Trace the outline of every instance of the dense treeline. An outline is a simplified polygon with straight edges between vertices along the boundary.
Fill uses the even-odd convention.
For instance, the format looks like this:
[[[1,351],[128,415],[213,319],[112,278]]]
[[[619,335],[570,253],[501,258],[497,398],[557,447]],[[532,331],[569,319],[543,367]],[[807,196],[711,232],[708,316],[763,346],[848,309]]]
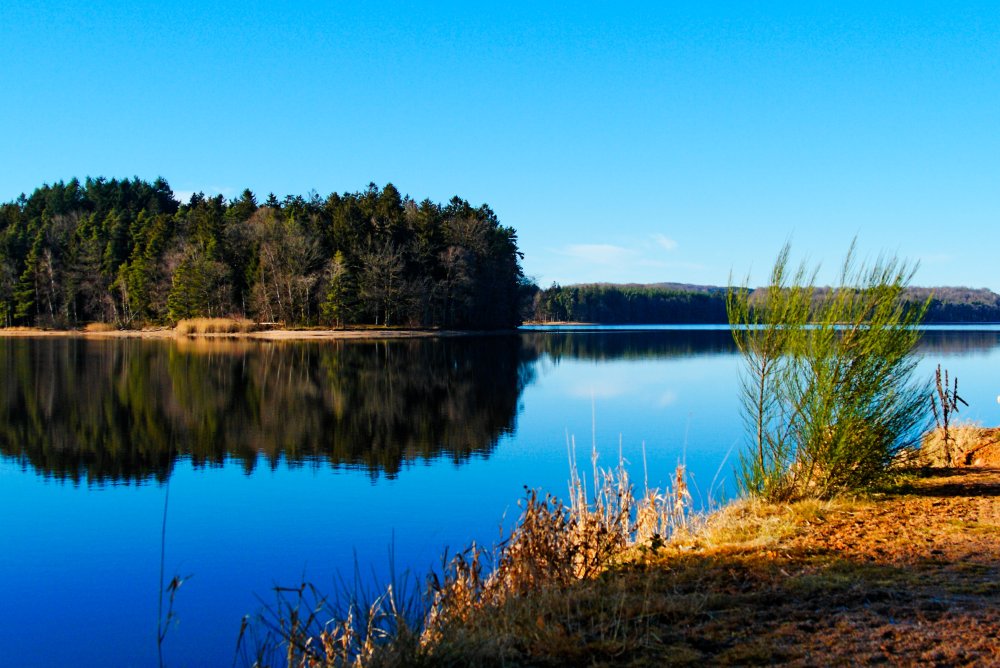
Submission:
[[[913,301],[922,302],[930,298],[927,315],[924,320],[927,323],[993,323],[1000,322],[1000,295],[986,289],[972,289],[961,287],[940,287],[938,288],[908,288],[905,294]]]
[[[517,326],[525,288],[515,230],[502,226],[488,205],[474,207],[456,196],[446,205],[406,198],[391,184],[353,193],[285,197],[281,202],[272,194],[261,204],[249,189],[233,200],[196,194],[186,203],[178,202],[166,181],[86,179],[45,186],[0,207],[0,325],[77,326],[94,320],[129,327],[194,317],[239,316],[291,325],[343,326],[353,324],[497,328]]]
[[[564,321],[609,324],[726,324],[726,287],[692,286],[680,284],[625,285],[605,284],[583,284],[566,286],[555,285],[535,293],[530,319],[541,323]],[[915,304],[921,304],[930,298],[925,324],[1000,322],[1000,296],[988,290],[957,287],[906,288],[903,298]]]
[[[562,321],[588,322],[607,324],[726,324],[725,288],[691,287],[655,284],[647,285],[584,284],[561,287],[557,284],[534,295],[532,319],[539,322]]]

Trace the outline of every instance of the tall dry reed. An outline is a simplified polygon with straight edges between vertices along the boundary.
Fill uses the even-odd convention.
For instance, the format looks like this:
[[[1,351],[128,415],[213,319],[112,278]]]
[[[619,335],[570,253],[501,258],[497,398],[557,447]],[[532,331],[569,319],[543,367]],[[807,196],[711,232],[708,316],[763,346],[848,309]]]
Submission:
[[[226,334],[245,333],[253,331],[257,327],[252,320],[240,318],[193,318],[180,320],[175,327],[175,334],[183,336],[211,334]]]
[[[368,606],[349,605],[345,611],[321,624],[314,605],[304,617],[299,606],[290,606],[275,616],[273,626],[287,647],[285,658],[289,666],[344,666],[413,665],[432,661],[445,648],[460,644],[484,618],[501,625],[506,602],[531,594],[568,587],[572,583],[595,578],[626,559],[636,548],[655,550],[690,523],[691,501],[683,465],[678,465],[673,487],[662,491],[647,488],[637,497],[623,459],[612,469],[601,469],[596,450],[592,453],[591,488],[579,473],[571,446],[569,505],[549,494],[527,489],[525,498],[520,502],[521,515],[508,534],[491,553],[475,545],[447,560],[441,573],[428,576],[427,613],[413,625],[408,623],[391,586]]]
[[[83,331],[87,333],[104,333],[117,331],[118,329],[114,324],[103,322],[92,322],[87,324],[83,327]]]

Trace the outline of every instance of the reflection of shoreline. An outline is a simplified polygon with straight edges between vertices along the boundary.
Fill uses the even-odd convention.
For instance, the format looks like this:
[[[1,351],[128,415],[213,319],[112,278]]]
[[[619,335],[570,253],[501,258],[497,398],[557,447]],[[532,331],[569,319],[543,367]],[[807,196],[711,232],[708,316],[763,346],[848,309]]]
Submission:
[[[921,354],[934,353],[964,353],[987,352],[1000,346],[1000,331],[995,330],[959,329],[935,329],[924,331],[917,345],[917,352]]]
[[[435,338],[456,338],[490,336],[501,336],[515,334],[517,330],[454,330],[382,329],[376,328],[340,330],[264,330],[241,333],[217,333],[190,335],[178,335],[173,329],[163,328],[140,330],[85,331],[79,330],[48,330],[33,328],[0,328],[0,338],[69,338],[89,340],[114,339],[212,339],[216,340],[241,339],[279,341],[333,340],[352,339],[412,339]]]
[[[683,328],[648,330],[629,329],[555,330],[550,331],[530,330],[521,330],[522,344],[537,356],[545,355],[557,363],[562,358],[598,361],[659,359],[681,357],[695,357],[720,354],[736,354],[735,344],[728,328]]]
[[[627,359],[645,359],[713,354],[736,354],[736,349],[728,326],[702,326],[632,327],[625,328],[580,326],[543,328],[539,327],[521,329],[521,335],[526,345],[540,354],[545,353],[555,360],[562,358],[600,360]],[[1000,346],[1000,329],[977,326],[943,328],[938,325],[924,330],[916,350],[921,354],[945,354],[986,353]]]
[[[394,478],[406,463],[443,457],[459,463],[473,456],[489,456],[503,435],[515,431],[520,394],[533,377],[531,352],[515,337],[476,338],[321,341],[274,345],[263,341],[186,339],[174,341],[109,340],[97,341],[74,338],[0,339],[0,374],[7,380],[0,388],[0,452],[51,477],[95,483],[166,479],[178,457],[188,457],[197,466],[239,462],[249,473],[258,465],[320,461]]]

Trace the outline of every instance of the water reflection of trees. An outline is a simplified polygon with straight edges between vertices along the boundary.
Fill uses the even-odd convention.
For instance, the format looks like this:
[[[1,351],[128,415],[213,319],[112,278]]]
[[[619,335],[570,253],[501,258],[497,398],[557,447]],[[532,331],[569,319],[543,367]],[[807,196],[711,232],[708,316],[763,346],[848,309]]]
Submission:
[[[929,330],[924,332],[918,345],[918,352],[926,355],[945,354],[983,353],[1000,346],[1000,331],[980,330]]]
[[[250,472],[260,461],[323,462],[394,476],[407,461],[447,457],[457,462],[491,452],[501,436],[514,430],[519,395],[531,378],[532,352],[514,334],[485,338],[304,344],[228,343],[175,344],[155,341],[0,340],[0,372],[5,380],[0,393],[0,451],[47,475],[78,481],[108,482],[166,478],[178,456],[188,456],[198,465],[220,464],[228,459],[239,461]]]
[[[732,353],[736,351],[730,331],[726,328],[713,329],[633,330],[526,331],[521,334],[526,345],[536,356],[544,354],[557,361],[564,357],[599,361],[623,359],[628,360],[656,359]],[[1000,346],[1000,331],[963,329],[931,329],[924,332],[918,345],[918,352],[926,355],[986,352]]]
[[[553,332],[527,331],[521,334],[526,346],[537,356],[544,354],[558,362],[562,357],[599,361],[624,359],[631,360],[659,359],[673,357],[688,357],[732,353],[736,351],[732,336],[728,329],[679,329],[675,330],[652,330],[648,331],[626,330],[558,331]]]
[[[596,360],[643,360],[733,353],[734,347],[728,329],[639,331],[535,332],[479,338],[383,341],[379,342],[265,343],[246,341],[90,341],[70,339],[0,339],[0,451],[47,475],[73,480],[108,482],[166,478],[178,456],[190,457],[197,465],[215,465],[235,459],[249,471],[259,464],[322,462],[393,476],[409,461],[446,457],[458,462],[491,452],[501,437],[514,429],[520,393],[531,381],[536,358]],[[935,330],[924,333],[919,350],[926,355],[986,352],[1000,346],[1000,332]]]

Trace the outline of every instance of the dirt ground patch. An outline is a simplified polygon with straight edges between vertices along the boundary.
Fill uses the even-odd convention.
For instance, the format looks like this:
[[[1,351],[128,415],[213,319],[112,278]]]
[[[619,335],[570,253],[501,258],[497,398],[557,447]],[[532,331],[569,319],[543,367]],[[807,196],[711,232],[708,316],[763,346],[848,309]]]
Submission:
[[[713,665],[867,665],[1000,666],[1000,469],[935,469],[873,499],[785,508],[780,513],[783,530],[766,539],[713,544],[697,540],[656,550],[593,581],[581,582],[568,590],[513,601],[502,611],[506,622],[488,651],[469,653],[467,643],[455,657],[438,655],[445,664],[452,658],[471,665],[590,665],[594,666]]]
[[[684,629],[682,636],[697,652],[697,660],[722,663],[786,663],[794,665],[820,665],[888,663],[894,665],[998,665],[1000,655],[1000,470],[952,469],[915,480],[880,499],[849,505],[802,520],[793,535],[761,550],[724,550],[713,556],[714,577],[723,588],[716,590],[720,602]]]
[[[943,665],[997,665],[1000,657],[1000,470],[963,469],[937,472],[933,477],[917,480],[881,500],[837,513],[782,545],[795,572],[784,585],[808,590],[805,602],[823,612],[811,621],[821,624],[821,632],[792,635],[805,663],[820,655],[837,662]],[[801,619],[805,611],[800,604],[789,610]]]

